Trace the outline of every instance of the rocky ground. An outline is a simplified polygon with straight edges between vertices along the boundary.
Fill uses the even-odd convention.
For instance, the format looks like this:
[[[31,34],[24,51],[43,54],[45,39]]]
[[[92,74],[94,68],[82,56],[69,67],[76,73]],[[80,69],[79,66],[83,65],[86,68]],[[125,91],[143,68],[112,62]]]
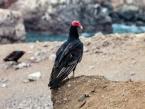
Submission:
[[[72,79],[63,86],[56,92],[54,91],[53,93],[54,109],[141,109],[145,107],[145,97],[144,99],[145,93],[145,82],[129,82],[131,81],[125,82],[112,82],[108,80],[103,77],[92,76],[88,77],[82,76],[74,79]]]
[[[76,77],[83,75],[85,76],[77,78],[71,80],[67,83],[57,92],[52,92],[53,99],[55,109],[75,109],[79,108],[88,109],[95,109],[97,105],[98,109],[112,108],[115,109],[128,109],[132,108],[136,109],[143,108],[144,102],[144,94],[145,66],[145,34],[137,34],[139,35],[129,34],[119,35],[117,34],[104,36],[100,34],[97,34],[93,37],[88,39],[84,38],[81,39],[85,44],[83,60],[78,66],[76,70]],[[55,56],[55,52],[62,42],[37,42],[35,43],[9,44],[0,46],[0,85],[0,109],[51,109],[52,107],[51,96],[50,91],[47,85]],[[27,53],[20,59],[20,63],[17,65],[14,63],[4,63],[3,58],[7,55],[14,50],[23,50]],[[60,95],[64,95],[62,100]],[[113,81],[119,81],[117,82],[111,82]],[[91,77],[84,77],[89,76]]]

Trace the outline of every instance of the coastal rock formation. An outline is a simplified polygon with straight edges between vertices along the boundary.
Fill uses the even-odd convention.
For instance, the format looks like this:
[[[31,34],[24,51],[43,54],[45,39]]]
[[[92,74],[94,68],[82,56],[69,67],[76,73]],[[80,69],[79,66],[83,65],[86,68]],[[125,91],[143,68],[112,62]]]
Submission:
[[[131,4],[135,5],[139,7],[143,7],[144,9],[145,4],[145,0],[139,0],[141,1],[135,0],[111,0],[113,7],[116,8],[123,5],[127,4]]]
[[[43,0],[37,1],[39,0],[34,0],[32,1],[28,0],[22,1],[24,0],[19,0],[9,7],[9,9],[15,10],[19,10],[22,14],[25,22],[26,28],[27,30],[40,31],[46,31],[49,33],[64,33],[68,32],[68,25],[69,27],[71,21],[76,19],[81,21],[85,28],[85,31],[90,32],[94,32],[101,31],[107,33],[111,33],[112,31],[111,25],[112,23],[111,16],[110,18],[109,14],[112,9],[110,0],[86,0],[82,1],[76,0],[69,0],[53,1]],[[97,25],[97,29],[96,27]]]
[[[52,34],[63,34],[68,32],[68,25],[69,27],[71,21],[76,19],[81,21],[81,22],[85,28],[84,32],[89,32],[93,33],[98,32],[108,33],[112,33],[112,24],[115,23],[121,23],[130,25],[135,24],[140,26],[145,24],[145,13],[144,9],[145,4],[145,0],[140,0],[140,2],[137,1],[139,0],[117,0],[119,1],[113,0],[82,0],[84,1],[76,0],[58,0],[60,1],[54,0],[24,0],[2,0],[0,3],[0,7],[3,8],[8,8],[11,10],[15,10],[20,12],[21,13],[24,20],[24,23],[27,31],[33,31],[46,32]]]
[[[133,24],[140,25],[144,25],[145,23],[145,11],[144,13],[145,7],[144,9],[145,4],[145,0],[140,0],[138,3],[138,0],[123,0],[115,1],[117,0],[112,0],[112,5],[114,10],[110,15],[114,23],[123,23],[131,25]]]
[[[0,9],[0,43],[4,44],[5,43],[11,43],[24,41],[25,37],[25,29],[23,24],[23,20],[21,14],[19,12],[15,11],[8,10],[4,9]]]

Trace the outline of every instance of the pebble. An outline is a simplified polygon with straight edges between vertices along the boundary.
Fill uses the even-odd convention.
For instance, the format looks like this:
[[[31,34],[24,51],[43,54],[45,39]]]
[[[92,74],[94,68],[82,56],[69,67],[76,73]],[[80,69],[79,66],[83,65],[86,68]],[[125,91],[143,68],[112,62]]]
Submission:
[[[99,54],[104,52],[98,50],[97,50],[96,49],[95,54]]]
[[[68,88],[71,87],[71,84],[68,84],[67,86]]]
[[[44,42],[43,47],[48,47],[48,42]]]
[[[30,59],[31,62],[36,62],[37,63],[48,58],[48,51],[43,49],[44,50],[39,50],[34,53],[34,54]]]
[[[107,41],[106,41],[101,45],[104,47],[106,47],[110,45],[111,44]]]
[[[30,67],[32,65],[29,63],[25,63],[23,62],[21,63],[16,66],[15,65],[15,69],[20,69]]]
[[[41,72],[36,72],[28,75],[28,80],[31,81],[36,81],[40,79],[41,77]]]
[[[23,81],[24,83],[28,83],[30,81],[28,79],[24,79]]]
[[[51,54],[49,57],[50,60],[53,61],[55,60],[56,56],[55,54]]]
[[[8,69],[14,66],[15,64],[16,66],[16,62],[10,61],[8,63],[7,61],[5,65],[4,63],[4,68],[7,69]]]
[[[131,76],[135,76],[137,74],[135,73],[130,73]]]
[[[89,66],[89,69],[94,69],[96,67],[94,66]]]
[[[78,100],[80,102],[84,101],[87,97],[91,97],[90,96],[89,94],[83,94],[83,96],[82,94]]]
[[[0,83],[4,83],[8,82],[8,79],[6,79],[2,78],[1,80],[0,78]]]
[[[33,63],[36,59],[35,57],[30,57],[30,59]]]
[[[62,99],[65,101],[68,101],[68,99],[66,98]]]
[[[0,86],[3,88],[7,87],[7,85],[5,84],[1,84]]]
[[[84,46],[84,52],[88,52],[89,51],[87,47]]]

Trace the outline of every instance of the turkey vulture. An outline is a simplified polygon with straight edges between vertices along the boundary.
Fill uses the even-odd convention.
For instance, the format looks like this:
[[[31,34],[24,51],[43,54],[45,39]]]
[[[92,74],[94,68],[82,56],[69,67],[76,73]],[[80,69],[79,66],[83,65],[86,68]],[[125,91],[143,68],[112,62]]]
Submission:
[[[50,88],[51,89],[57,89],[60,85],[63,80],[73,71],[73,75],[74,77],[74,72],[78,63],[81,61],[83,53],[83,44],[80,40],[79,37],[78,28],[80,27],[82,30],[82,26],[80,22],[78,21],[73,21],[71,24],[70,30],[69,32],[69,36],[67,41],[63,43],[56,53],[56,57],[54,65],[52,69],[51,75],[50,76],[50,80],[48,85]]]
[[[23,56],[25,52],[23,51],[14,51],[12,52],[2,60],[6,61],[4,62],[9,61],[13,61],[17,63],[19,59]]]

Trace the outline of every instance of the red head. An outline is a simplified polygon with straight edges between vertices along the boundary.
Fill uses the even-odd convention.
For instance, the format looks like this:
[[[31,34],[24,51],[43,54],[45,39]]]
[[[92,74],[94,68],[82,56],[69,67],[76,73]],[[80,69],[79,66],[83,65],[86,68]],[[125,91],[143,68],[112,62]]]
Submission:
[[[83,28],[80,22],[75,20],[73,22],[72,20],[71,26],[78,27],[80,27],[82,30]]]

